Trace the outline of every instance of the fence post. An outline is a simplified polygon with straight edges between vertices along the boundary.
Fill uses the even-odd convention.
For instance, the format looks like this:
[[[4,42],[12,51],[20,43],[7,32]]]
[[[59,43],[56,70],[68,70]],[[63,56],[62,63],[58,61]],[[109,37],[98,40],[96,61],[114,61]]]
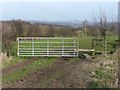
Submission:
[[[73,42],[74,46],[74,58],[75,56],[75,52],[76,52],[75,48],[76,44],[75,46],[76,43],[76,40],[74,38],[74,44]]]
[[[62,56],[64,56],[64,39],[63,37],[62,46]]]
[[[49,38],[47,38],[47,56],[49,56]]]
[[[32,37],[32,56],[34,56],[34,37]]]
[[[77,50],[77,58],[79,55],[79,47],[80,43],[78,38],[77,41],[78,42],[76,46]]]
[[[18,50],[17,54],[19,57],[19,37],[17,38],[18,44]]]

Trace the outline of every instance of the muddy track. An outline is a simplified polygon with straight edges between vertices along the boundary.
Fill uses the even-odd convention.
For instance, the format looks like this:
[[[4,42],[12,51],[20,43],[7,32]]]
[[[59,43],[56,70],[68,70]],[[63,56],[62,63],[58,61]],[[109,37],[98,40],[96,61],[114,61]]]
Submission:
[[[28,59],[23,61],[19,61],[19,62],[13,65],[12,65],[9,67],[2,70],[2,74],[3,76],[9,74],[20,70],[21,69],[22,69],[33,62],[39,58],[30,58]]]
[[[21,80],[14,82],[6,84],[5,83],[3,87],[9,87],[22,88],[20,87],[25,88],[46,88],[44,87],[54,88],[69,87],[67,88],[72,87],[76,87],[80,88],[87,87],[87,83],[92,80],[91,79],[89,76],[90,73],[89,70],[90,67],[85,67],[84,65],[86,64],[90,64],[92,62],[81,60],[80,60],[73,62],[69,62],[63,59],[60,59],[58,60],[54,63],[42,69],[37,69],[37,70],[30,73],[25,77],[24,76]],[[85,69],[87,68],[87,70]]]

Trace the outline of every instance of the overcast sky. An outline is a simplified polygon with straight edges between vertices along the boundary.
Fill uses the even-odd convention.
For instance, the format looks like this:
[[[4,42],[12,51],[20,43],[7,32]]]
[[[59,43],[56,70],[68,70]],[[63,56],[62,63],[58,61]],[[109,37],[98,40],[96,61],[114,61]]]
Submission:
[[[101,10],[105,10],[106,13],[109,20],[111,19],[113,12],[113,16],[117,17],[118,9],[118,3],[116,2],[18,2],[20,3],[16,2],[12,3],[13,2],[9,2],[7,3],[3,3],[2,6],[2,18],[0,18],[0,19],[5,20],[10,20],[14,18],[15,19],[31,20],[44,21],[71,21],[75,20],[82,21],[86,19],[89,21],[91,21],[93,17],[93,14],[95,14],[99,13],[101,7]]]

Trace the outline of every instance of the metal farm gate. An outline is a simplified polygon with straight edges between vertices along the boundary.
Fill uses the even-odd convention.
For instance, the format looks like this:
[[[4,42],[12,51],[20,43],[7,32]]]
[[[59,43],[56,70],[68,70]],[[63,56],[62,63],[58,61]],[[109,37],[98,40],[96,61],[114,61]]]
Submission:
[[[67,38],[59,37],[61,38],[55,37],[19,37],[17,38],[18,44],[18,51],[17,55],[20,56],[47,56],[60,57],[64,56],[62,57],[78,57],[78,38]]]

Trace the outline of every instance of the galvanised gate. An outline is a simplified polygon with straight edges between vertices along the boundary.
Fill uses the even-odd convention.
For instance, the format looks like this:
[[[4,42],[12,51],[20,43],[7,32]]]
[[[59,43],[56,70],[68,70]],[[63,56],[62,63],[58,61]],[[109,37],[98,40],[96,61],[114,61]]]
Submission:
[[[18,44],[18,51],[17,55],[20,56],[46,56],[61,57],[78,57],[78,38],[71,38],[55,37],[19,37],[17,38]]]

